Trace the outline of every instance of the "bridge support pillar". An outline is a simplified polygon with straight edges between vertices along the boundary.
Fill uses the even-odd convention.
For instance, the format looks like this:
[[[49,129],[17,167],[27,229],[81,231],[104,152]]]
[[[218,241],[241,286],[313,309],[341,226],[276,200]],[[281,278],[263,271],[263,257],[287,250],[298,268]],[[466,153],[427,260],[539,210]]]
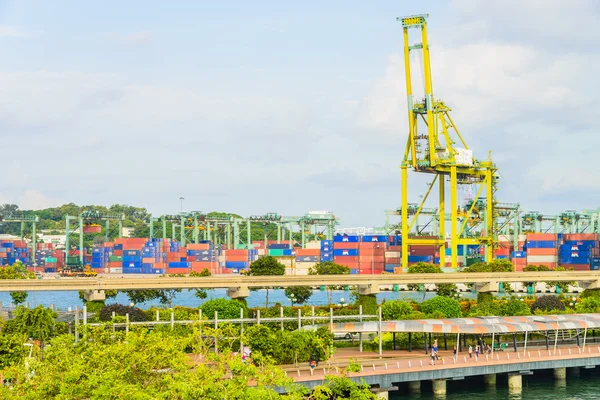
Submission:
[[[432,382],[432,386],[434,395],[445,395],[446,393],[446,380],[440,379],[438,380],[433,380]]]
[[[387,391],[377,391],[375,394],[377,399],[388,400],[389,398],[389,392]]]
[[[477,283],[474,285],[477,292],[480,293],[497,292],[498,290],[498,284],[499,283],[491,281],[493,282],[481,283]]]
[[[104,290],[85,290],[84,293],[84,299],[87,301],[103,301],[106,299],[105,292]]]
[[[564,367],[560,368],[554,368],[553,373],[554,379],[557,380],[565,380],[566,378],[566,368]]]
[[[487,374],[485,375],[484,376],[484,382],[485,386],[490,387],[495,387],[497,382],[497,378],[496,374]]]
[[[232,299],[236,299],[249,297],[249,291],[248,287],[239,287],[235,288],[228,288],[227,291],[227,296],[231,298]]]
[[[569,369],[569,374],[574,377],[580,377],[580,368],[578,367],[572,367],[570,368]]]
[[[419,381],[411,381],[409,382],[408,383],[408,387],[409,393],[413,394],[417,394],[421,392],[421,382]]]
[[[508,377],[508,387],[509,393],[521,393],[522,389],[522,375],[518,374],[509,374]]]
[[[374,295],[380,293],[380,290],[378,284],[371,284],[367,285],[358,285],[358,293],[361,295]]]

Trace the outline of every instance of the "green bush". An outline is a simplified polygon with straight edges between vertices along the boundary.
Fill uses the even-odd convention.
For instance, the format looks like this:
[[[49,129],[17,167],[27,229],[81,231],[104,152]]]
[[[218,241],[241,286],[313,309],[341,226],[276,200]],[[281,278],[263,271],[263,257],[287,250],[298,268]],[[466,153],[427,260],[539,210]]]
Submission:
[[[113,304],[103,307],[99,316],[100,321],[111,321],[113,310],[117,316],[126,316],[126,314],[129,314],[129,320],[132,322],[137,322],[146,321],[147,319],[146,315],[143,310],[136,307],[132,307],[119,304]]]
[[[249,317],[248,307],[240,301],[221,298],[216,299],[210,300],[204,303],[201,308],[204,316],[209,319],[213,319],[216,311],[218,312],[218,319],[234,319],[240,317],[240,309],[244,309],[244,316]]]
[[[596,297],[600,298],[600,289],[585,289],[581,294],[580,296],[583,300],[583,298],[592,297]]]
[[[532,314],[529,307],[525,302],[513,297],[511,299],[505,302],[501,306],[501,315],[508,316],[524,316]]]
[[[600,311],[600,297],[587,297],[582,299],[580,303],[578,303],[575,307],[576,312],[581,313],[596,313]]]
[[[480,292],[478,293],[477,294],[477,303],[479,304],[493,302],[494,298],[494,297],[493,293],[485,292]]]
[[[531,306],[531,312],[533,315],[537,311],[546,312],[556,310],[560,311],[564,311],[566,307],[562,301],[556,296],[548,295],[544,295],[546,296],[541,296],[537,298],[535,302]]]
[[[361,304],[363,309],[363,314],[373,315],[377,315],[378,311],[378,306],[376,296],[372,295],[362,295],[358,294],[355,304],[355,306],[358,308]]]
[[[410,314],[414,312],[414,310],[410,304],[404,301],[400,300],[389,300],[391,301],[386,301],[381,305],[382,311],[382,318],[385,320],[406,319],[405,317]]]
[[[441,315],[445,318],[458,318],[461,316],[460,305],[458,301],[451,298],[440,296],[436,296],[431,299],[427,300],[421,304],[421,311],[427,315],[427,316],[436,315],[436,316]]]

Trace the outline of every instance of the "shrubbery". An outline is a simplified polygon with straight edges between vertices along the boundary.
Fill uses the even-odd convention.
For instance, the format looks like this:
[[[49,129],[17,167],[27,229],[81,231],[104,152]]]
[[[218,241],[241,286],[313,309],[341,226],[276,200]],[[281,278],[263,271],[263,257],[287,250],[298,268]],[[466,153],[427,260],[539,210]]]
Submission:
[[[218,319],[231,319],[240,318],[240,309],[244,309],[244,316],[248,318],[249,313],[247,305],[237,300],[233,300],[221,298],[210,300],[204,303],[201,308],[204,316],[209,319],[214,318],[215,312],[218,312]]]
[[[431,318],[457,318],[461,317],[460,305],[458,301],[451,298],[441,296],[437,296],[425,301],[421,305],[421,311]]]
[[[531,306],[531,312],[533,315],[537,311],[546,312],[555,310],[560,311],[564,311],[566,308],[563,302],[556,296],[547,295],[545,296],[541,296],[537,298],[535,302]]]
[[[136,307],[132,307],[119,304],[113,304],[103,307],[99,315],[100,321],[111,321],[113,312],[118,316],[126,316],[126,314],[129,314],[129,321],[136,322],[147,321],[146,315],[144,311]]]

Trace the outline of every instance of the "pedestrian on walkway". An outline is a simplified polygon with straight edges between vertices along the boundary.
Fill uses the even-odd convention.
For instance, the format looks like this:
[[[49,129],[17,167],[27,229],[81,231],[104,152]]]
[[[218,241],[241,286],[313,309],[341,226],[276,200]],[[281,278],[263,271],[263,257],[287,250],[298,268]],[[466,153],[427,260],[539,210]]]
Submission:
[[[457,346],[454,346],[453,351],[453,356],[455,360],[457,356]]]
[[[476,359],[478,358],[480,350],[480,346],[478,345],[476,345],[475,349],[475,353]]]
[[[469,345],[468,350],[469,358],[472,358],[473,349],[472,345]]]
[[[433,350],[432,348],[430,355],[431,359],[431,364],[434,365],[435,365],[436,354]]]

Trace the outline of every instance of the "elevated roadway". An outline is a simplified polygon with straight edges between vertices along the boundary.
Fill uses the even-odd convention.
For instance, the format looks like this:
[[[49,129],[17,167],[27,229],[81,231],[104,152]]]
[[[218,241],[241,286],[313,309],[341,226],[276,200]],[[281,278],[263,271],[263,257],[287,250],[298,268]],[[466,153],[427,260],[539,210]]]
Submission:
[[[577,271],[555,272],[544,272],[472,273],[412,274],[358,275],[246,276],[237,275],[200,277],[111,277],[105,276],[90,278],[67,278],[24,280],[0,280],[0,291],[49,291],[159,289],[179,288],[183,289],[204,288],[222,288],[234,290],[241,288],[308,286],[335,285],[344,286],[356,286],[365,290],[378,291],[380,286],[415,284],[450,283],[476,284],[478,291],[497,291],[499,282],[578,282],[583,288],[597,288],[600,281],[600,271]]]

